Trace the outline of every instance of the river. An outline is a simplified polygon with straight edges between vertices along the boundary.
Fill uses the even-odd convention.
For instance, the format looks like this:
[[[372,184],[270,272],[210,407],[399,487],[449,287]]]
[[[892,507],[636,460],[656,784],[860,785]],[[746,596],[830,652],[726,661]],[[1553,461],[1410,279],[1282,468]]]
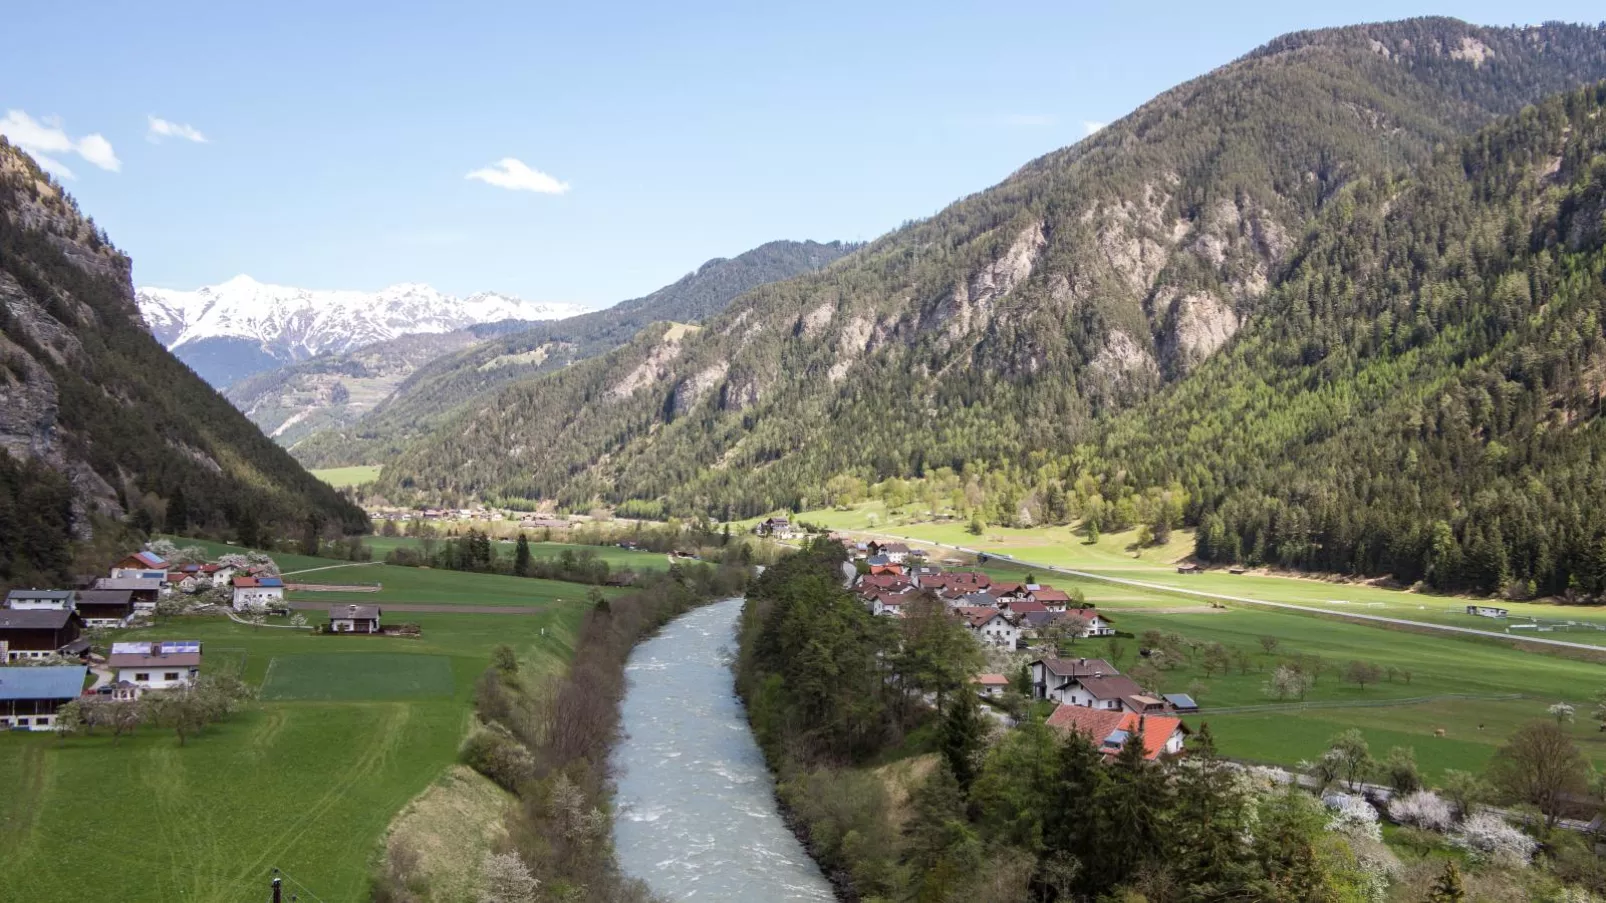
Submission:
[[[654,892],[670,901],[834,901],[831,886],[778,815],[771,776],[749,729],[729,665],[736,646],[735,628],[743,600],[731,599],[699,608],[679,618],[633,651],[626,668],[629,683],[621,713],[625,736],[612,755],[618,789],[614,837],[622,870],[647,882]]]

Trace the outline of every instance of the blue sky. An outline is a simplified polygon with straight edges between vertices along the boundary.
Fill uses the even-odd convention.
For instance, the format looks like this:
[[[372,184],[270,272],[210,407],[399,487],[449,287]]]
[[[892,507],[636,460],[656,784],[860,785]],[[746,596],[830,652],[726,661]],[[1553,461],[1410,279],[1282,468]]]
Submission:
[[[30,131],[72,175],[67,187],[134,259],[137,283],[187,289],[246,273],[261,280],[317,288],[374,288],[414,280],[460,294],[488,288],[540,300],[603,306],[671,282],[702,262],[778,238],[866,240],[996,182],[1031,158],[1080,139],[1088,124],[1114,121],[1157,93],[1291,30],[1427,14],[1452,15],[1482,24],[1601,19],[1598,2],[1355,2],[1309,10],[1286,2],[1105,4],[1069,2],[927,3],[299,3],[31,3],[8,11],[7,80],[0,90],[4,129]]]

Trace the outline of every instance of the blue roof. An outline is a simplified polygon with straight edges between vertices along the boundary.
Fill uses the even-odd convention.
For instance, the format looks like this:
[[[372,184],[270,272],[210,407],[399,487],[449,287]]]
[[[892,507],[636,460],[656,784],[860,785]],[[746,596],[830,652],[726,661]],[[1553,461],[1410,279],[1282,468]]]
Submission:
[[[1104,746],[1110,746],[1119,747],[1124,745],[1129,735],[1127,731],[1117,729],[1103,740]]]
[[[262,577],[257,579],[260,587],[280,587],[284,586],[282,579],[278,577]]]
[[[1164,699],[1173,705],[1178,708],[1198,708],[1198,705],[1190,695],[1182,693],[1174,693],[1172,694],[1164,694]]]
[[[0,667],[0,700],[65,699],[76,698],[81,694],[88,669],[86,665],[70,666],[28,667]]]

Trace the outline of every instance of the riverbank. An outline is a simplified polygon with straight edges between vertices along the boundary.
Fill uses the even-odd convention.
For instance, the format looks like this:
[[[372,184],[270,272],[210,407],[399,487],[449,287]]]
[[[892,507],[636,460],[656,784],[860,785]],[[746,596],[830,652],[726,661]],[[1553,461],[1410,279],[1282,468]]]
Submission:
[[[461,761],[512,794],[513,801],[501,821],[501,831],[475,877],[487,886],[520,886],[534,880],[547,895],[580,903],[630,903],[652,899],[645,886],[620,871],[611,839],[614,788],[608,758],[620,735],[619,708],[625,689],[624,665],[633,648],[677,616],[713,600],[741,592],[749,569],[733,554],[730,564],[685,566],[629,594],[599,599],[580,621],[569,667],[556,671],[534,668],[509,647],[498,647],[474,691],[477,726],[461,748]],[[378,903],[425,903],[439,898],[420,882],[417,852],[393,841],[374,876],[372,899]]]

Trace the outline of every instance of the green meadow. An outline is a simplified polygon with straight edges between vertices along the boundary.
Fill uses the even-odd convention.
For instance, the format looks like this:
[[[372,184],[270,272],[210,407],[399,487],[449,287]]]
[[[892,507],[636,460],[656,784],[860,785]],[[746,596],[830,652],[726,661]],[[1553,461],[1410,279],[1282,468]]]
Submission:
[[[530,539],[529,547],[533,558],[556,559],[566,551],[577,555],[587,551],[598,559],[605,561],[614,569],[629,569],[639,573],[649,570],[663,571],[667,568],[666,555],[659,553],[622,549],[615,546],[601,546],[538,541],[539,531],[526,531]],[[363,541],[373,549],[376,558],[382,558],[395,548],[421,548],[424,541],[416,537],[400,537],[370,536]],[[493,545],[497,558],[511,560],[516,546],[514,540],[498,540]]]
[[[265,898],[270,868],[280,868],[306,888],[300,899],[366,900],[368,876],[393,817],[437,781],[448,782],[457,749],[469,726],[473,685],[499,642],[514,645],[527,669],[562,667],[584,606],[567,603],[536,615],[410,614],[424,631],[419,639],[311,635],[302,631],[241,625],[215,617],[176,619],[122,638],[200,638],[206,649],[203,670],[230,670],[263,689],[261,702],[180,746],[172,733],[145,727],[116,744],[107,734],[67,739],[18,733],[0,736],[0,781],[11,790],[0,796],[0,849],[6,850],[7,867],[0,871],[0,899],[51,902],[111,898],[128,901],[218,903]]]
[[[358,465],[344,467],[310,470],[312,475],[336,488],[344,488],[362,485],[377,480],[382,467],[378,465]]]

